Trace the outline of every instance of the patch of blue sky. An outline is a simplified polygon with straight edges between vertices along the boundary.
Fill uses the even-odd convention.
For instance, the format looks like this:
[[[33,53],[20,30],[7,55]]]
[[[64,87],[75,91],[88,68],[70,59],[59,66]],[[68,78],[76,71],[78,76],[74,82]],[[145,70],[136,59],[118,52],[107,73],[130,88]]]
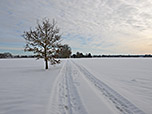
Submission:
[[[3,46],[8,47],[24,47],[25,43],[12,43],[0,42],[0,47],[5,47]]]
[[[16,24],[16,25],[20,27],[20,26],[24,24],[24,23],[25,22],[21,21]]]
[[[16,33],[20,33],[18,34],[22,33],[23,35],[23,31],[21,30],[16,30]]]
[[[72,46],[72,50],[74,51],[82,49],[80,48],[73,48]]]
[[[78,35],[73,35],[69,33],[66,34],[66,35],[61,38],[68,40],[72,39],[70,40],[75,40],[79,41],[79,43],[83,45],[87,45],[88,43],[92,41],[93,38],[91,37],[86,37],[82,35],[76,34]]]
[[[20,50],[6,49],[0,49],[0,53],[4,53],[8,52],[14,55],[33,55],[33,53],[29,52],[24,52],[24,50]]]
[[[85,38],[79,35],[78,35],[75,37],[79,40],[80,44],[85,45],[87,45],[87,42]]]
[[[68,33],[64,35],[62,35],[63,40],[64,39],[71,39],[72,37],[73,36],[69,33]]]
[[[26,30],[25,23],[28,24],[26,22],[22,21],[16,23],[16,28],[14,32],[16,32],[16,35],[22,35],[25,30]],[[29,29],[31,27],[26,27]]]
[[[72,46],[71,50],[72,48],[72,52],[73,54],[77,52],[80,52],[80,49],[82,52],[82,49],[80,48],[73,48]]]
[[[116,45],[114,44],[116,43],[107,43],[103,41],[101,42],[93,45],[97,47],[108,48]]]
[[[93,41],[93,37],[88,37],[87,40],[87,42],[89,42]]]
[[[18,48],[19,49],[12,48],[8,48],[4,49],[6,48],[1,49],[0,47],[0,53],[7,53],[8,52],[14,55],[34,55],[34,53],[32,52],[25,52],[24,49]]]

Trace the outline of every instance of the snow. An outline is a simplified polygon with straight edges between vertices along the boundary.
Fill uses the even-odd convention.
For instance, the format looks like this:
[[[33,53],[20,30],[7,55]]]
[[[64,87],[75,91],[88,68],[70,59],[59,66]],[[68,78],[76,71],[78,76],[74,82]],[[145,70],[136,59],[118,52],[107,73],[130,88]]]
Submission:
[[[91,59],[63,59],[60,65],[50,66],[49,70],[43,70],[44,64],[43,60],[27,59],[1,59],[0,62],[0,114],[102,114],[100,113],[107,114],[152,114],[151,104],[152,106],[152,74],[151,67],[152,69],[151,59],[139,58],[125,59],[97,58]]]
[[[0,60],[0,114],[45,114],[46,112],[46,108],[48,104],[48,99],[50,95],[52,88],[53,82],[57,76],[58,73],[61,67],[61,65],[54,67],[51,68],[47,71],[43,70],[43,60],[36,61],[35,59],[9,59],[4,60]]]
[[[140,58],[131,58],[133,59],[127,58],[121,59],[117,58],[111,59],[112,58],[108,59],[80,59],[74,61],[82,65],[93,74],[97,78],[106,84],[111,88],[117,92],[126,99],[143,111],[147,114],[151,114],[152,112],[151,106],[152,104],[152,69],[151,71],[152,65],[152,59]]]

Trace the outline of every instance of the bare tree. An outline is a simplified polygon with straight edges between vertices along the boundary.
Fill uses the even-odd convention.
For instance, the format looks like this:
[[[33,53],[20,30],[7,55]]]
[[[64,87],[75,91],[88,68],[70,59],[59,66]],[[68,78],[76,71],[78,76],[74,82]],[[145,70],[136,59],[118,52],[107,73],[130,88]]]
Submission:
[[[34,52],[35,55],[36,53],[37,59],[42,58],[44,58],[45,64],[45,69],[48,69],[48,61],[50,61],[52,65],[60,63],[60,60],[57,60],[55,59],[60,51],[61,47],[62,47],[60,41],[61,43],[61,34],[59,34],[59,29],[56,24],[56,22],[54,19],[52,23],[50,23],[49,19],[45,18],[44,20],[43,18],[41,25],[38,21],[37,24],[37,25],[34,30],[30,29],[29,31],[25,31],[23,35],[22,35],[23,37],[26,41],[26,45],[24,51],[27,51]]]

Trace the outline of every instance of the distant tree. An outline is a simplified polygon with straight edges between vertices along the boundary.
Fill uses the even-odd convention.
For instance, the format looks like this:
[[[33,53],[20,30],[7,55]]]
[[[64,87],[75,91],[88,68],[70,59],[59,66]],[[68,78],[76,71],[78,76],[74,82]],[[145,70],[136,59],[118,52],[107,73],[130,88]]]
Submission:
[[[77,52],[76,55],[77,58],[81,58],[84,57],[83,53]]]
[[[61,47],[61,51],[59,53],[59,57],[62,58],[69,58],[70,57],[72,52],[71,53],[71,48],[66,44]]]
[[[74,54],[70,57],[75,58],[76,58],[76,54]]]
[[[11,53],[7,52],[5,53],[0,53],[0,58],[12,58],[13,57]]]
[[[91,53],[87,54],[86,53],[85,57],[90,58],[92,57]]]
[[[34,30],[30,29],[29,31],[25,31],[23,35],[22,35],[23,37],[26,41],[26,45],[24,51],[30,51],[35,53],[33,54],[36,54],[37,59],[42,58],[44,58],[45,64],[45,69],[48,69],[48,61],[50,61],[52,65],[55,64],[59,64],[60,62],[60,60],[56,60],[56,58],[61,48],[62,47],[60,43],[61,41],[61,35],[59,34],[59,30],[61,30],[57,27],[56,22],[54,19],[52,23],[50,23],[49,19],[45,19],[47,18],[43,19],[41,24],[38,22],[37,21],[37,25]]]

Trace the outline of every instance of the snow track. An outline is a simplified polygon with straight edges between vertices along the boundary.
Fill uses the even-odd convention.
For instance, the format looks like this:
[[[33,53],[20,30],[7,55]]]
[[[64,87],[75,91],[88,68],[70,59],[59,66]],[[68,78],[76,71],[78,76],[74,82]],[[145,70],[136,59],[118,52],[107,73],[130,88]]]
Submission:
[[[52,92],[50,96],[51,96],[48,107],[47,114],[98,114],[102,113],[107,114],[119,114],[117,113],[126,114],[145,114],[145,113],[118,93],[103,82],[90,73],[86,68],[77,64],[73,61],[67,60],[60,71],[59,75],[58,75],[54,84]]]
[[[80,98],[72,76],[72,73],[69,61],[67,61],[63,66],[60,72],[53,88],[53,92],[50,99],[50,105],[49,105],[47,114],[87,114],[87,113],[82,103]]]
[[[122,114],[146,114],[143,111],[138,108],[133,104],[118,93],[114,90],[111,88],[106,84],[100,80],[98,79],[93,75],[84,67],[77,64],[73,61],[72,61],[77,67],[80,71],[90,82],[91,83],[101,92],[102,92],[105,97],[109,99]]]

